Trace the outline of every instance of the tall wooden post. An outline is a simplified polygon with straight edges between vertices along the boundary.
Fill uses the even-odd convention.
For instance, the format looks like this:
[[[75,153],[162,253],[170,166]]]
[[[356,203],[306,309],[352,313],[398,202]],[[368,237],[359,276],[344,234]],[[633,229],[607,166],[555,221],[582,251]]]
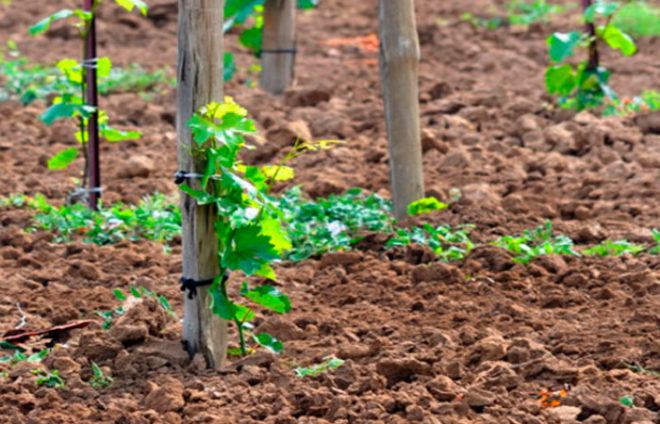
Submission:
[[[84,0],[83,10],[87,12],[92,12],[92,17],[88,25],[84,43],[84,56],[83,65],[85,69],[85,101],[88,106],[98,107],[97,73],[96,69],[97,61],[96,36],[96,22],[94,0]],[[87,137],[87,150],[85,153],[87,156],[87,167],[89,208],[93,210],[97,210],[101,187],[99,156],[99,142],[98,111],[96,111],[88,118]]]
[[[380,44],[380,68],[385,109],[390,159],[390,171],[394,213],[398,219],[406,217],[408,205],[424,196],[421,141],[419,124],[418,67],[420,52],[415,20],[414,4],[413,0],[379,0]]]
[[[179,0],[177,86],[177,120],[179,170],[188,173],[203,173],[203,157],[191,156],[191,132],[187,124],[193,113],[210,102],[223,100],[223,16],[224,0]],[[199,281],[211,279],[218,275],[217,241],[214,230],[215,212],[214,206],[197,206],[195,199],[181,193],[183,266],[183,277]],[[184,310],[183,339],[190,356],[201,352],[210,368],[221,369],[224,365],[227,353],[227,322],[215,315],[210,308],[211,297],[206,287],[200,287],[192,298],[184,291]],[[195,189],[201,189],[200,180],[191,179],[186,182]]]
[[[260,84],[263,89],[274,94],[282,94],[292,81],[295,61],[295,26],[296,0],[267,0],[264,6],[264,12],[262,60],[262,70],[260,78]]]

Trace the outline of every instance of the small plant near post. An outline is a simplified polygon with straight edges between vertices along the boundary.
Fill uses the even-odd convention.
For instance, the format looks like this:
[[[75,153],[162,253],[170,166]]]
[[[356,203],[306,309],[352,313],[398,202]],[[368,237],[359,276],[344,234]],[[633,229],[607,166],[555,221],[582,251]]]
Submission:
[[[267,0],[264,6],[263,29],[263,46],[261,50],[262,64],[262,72],[260,78],[261,88],[274,94],[282,94],[291,83],[293,77],[296,51],[295,46],[295,30],[296,0]]]
[[[408,205],[424,197],[424,190],[422,164],[422,156],[419,117],[418,81],[419,44],[415,21],[414,4],[412,0],[379,0],[380,39],[380,68],[385,109],[390,157],[390,169],[394,216],[399,220],[407,216]]]
[[[203,159],[202,174],[185,176],[189,180],[193,178],[199,183],[200,189],[187,184],[181,184],[180,188],[201,207],[209,207],[214,214],[206,225],[215,230],[215,253],[218,266],[217,277],[203,282],[184,278],[182,282],[189,298],[194,298],[204,291],[211,297],[208,308],[225,322],[231,321],[236,324],[239,336],[239,349],[231,350],[232,354],[247,355],[250,351],[245,335],[249,335],[255,344],[277,353],[283,348],[282,343],[267,333],[254,334],[249,323],[255,316],[253,309],[231,300],[228,288],[229,272],[238,270],[247,276],[258,276],[275,282],[276,278],[272,265],[286,251],[292,247],[284,225],[285,213],[269,194],[276,181],[284,181],[293,178],[293,170],[285,165],[287,161],[296,157],[306,151],[331,148],[334,142],[324,141],[313,143],[297,142],[279,165],[258,167],[243,165],[238,158],[239,154],[246,146],[244,135],[256,132],[254,122],[246,118],[248,111],[233,102],[232,98],[225,98],[224,103],[210,103],[193,116],[188,124],[192,130],[193,143],[190,147],[193,156]],[[288,312],[291,308],[289,298],[272,285],[266,284],[251,288],[245,280],[239,294],[259,306],[281,314]]]
[[[73,200],[85,199],[93,210],[97,210],[101,189],[98,151],[99,134],[111,142],[139,138],[140,133],[133,131],[125,132],[110,128],[107,124],[107,115],[98,108],[98,92],[97,81],[99,76],[108,76],[113,65],[108,58],[96,58],[95,16],[100,0],[84,0],[84,8],[75,10],[63,9],[40,21],[29,29],[32,36],[47,32],[53,22],[64,19],[76,18],[80,35],[84,42],[84,58],[81,63],[67,58],[58,62],[57,66],[67,78],[69,85],[78,87],[80,97],[68,91],[55,98],[52,105],[39,117],[48,125],[61,118],[72,118],[78,121],[79,130],[76,135],[84,154],[86,166],[83,175],[83,186],[70,195]],[[63,150],[49,160],[48,165],[50,169],[64,169],[78,157],[78,148],[71,147]],[[147,11],[147,5],[141,0],[114,0],[117,4],[130,11],[137,7],[144,15]],[[83,188],[88,181],[89,187]]]
[[[552,65],[547,68],[545,76],[547,90],[551,94],[559,95],[558,103],[562,107],[580,110],[602,105],[607,101],[612,102],[617,100],[616,94],[609,86],[610,71],[600,65],[598,46],[599,42],[604,42],[613,49],[620,50],[623,55],[630,56],[636,52],[636,46],[634,40],[613,23],[612,19],[619,8],[619,3],[602,1],[582,0],[585,28],[583,32],[556,33],[548,38],[549,53],[551,60],[555,63],[560,63],[573,56],[577,47],[586,47],[589,57],[575,67],[569,63]],[[596,20],[599,16],[604,18],[605,22],[600,26],[596,26]]]

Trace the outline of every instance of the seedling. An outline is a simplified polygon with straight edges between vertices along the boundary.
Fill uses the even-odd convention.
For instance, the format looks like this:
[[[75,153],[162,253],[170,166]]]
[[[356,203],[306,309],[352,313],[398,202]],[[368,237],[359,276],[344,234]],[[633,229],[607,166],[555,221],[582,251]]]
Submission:
[[[660,372],[649,370],[643,367],[622,360],[621,363],[622,365],[631,370],[642,374],[651,376],[656,377],[660,377]]]
[[[52,231],[56,234],[54,241],[58,243],[66,243],[79,236],[85,242],[101,245],[109,244],[124,240],[135,241],[141,239],[147,239],[165,243],[171,240],[181,232],[181,214],[174,200],[157,193],[151,196],[145,196],[137,206],[126,206],[122,203],[118,203],[107,209],[101,204],[98,211],[93,211],[80,204],[53,206],[41,195],[30,197],[22,195],[13,195],[0,201],[0,206],[9,207],[27,207],[36,210],[34,228]]]
[[[51,371],[44,370],[40,369],[36,369],[31,371],[31,372],[39,377],[36,382],[37,387],[43,385],[50,388],[61,388],[65,387],[65,382],[59,375],[59,371],[55,369]]]
[[[533,259],[541,255],[558,254],[572,255],[577,257],[582,256],[574,248],[574,243],[568,236],[562,235],[553,235],[552,224],[547,221],[544,226],[540,226],[533,230],[525,230],[522,236],[504,236],[497,239],[492,244],[506,249],[515,254],[513,261],[525,264],[527,264]]]
[[[12,356],[6,356],[0,357],[0,363],[9,363],[12,365],[16,365],[17,363],[25,361],[30,362],[40,362],[50,353],[50,349],[44,349],[29,356],[24,353],[24,349],[14,345],[11,347],[16,350]]]
[[[115,289],[113,292],[115,296],[121,303],[121,305],[114,309],[109,311],[103,312],[96,311],[95,314],[105,319],[101,327],[105,330],[109,329],[112,325],[115,318],[125,314],[126,312],[122,304],[128,300],[127,296],[119,289]],[[154,298],[158,301],[163,310],[175,319],[178,320],[178,316],[172,309],[167,299],[163,296],[149,290],[141,286],[139,288],[132,286],[130,290],[131,294],[134,298]]]
[[[16,98],[25,106],[36,100],[42,100],[53,97],[60,97],[64,95],[75,96],[80,90],[79,84],[72,84],[65,72],[56,66],[48,66],[36,64],[31,64],[24,58],[19,56],[18,50],[10,50],[10,55],[18,55],[13,59],[0,57],[0,73],[4,80],[4,87],[0,87],[0,101]],[[99,77],[99,94],[104,95],[121,92],[136,92],[140,93],[157,90],[166,84],[171,85],[171,81],[168,79],[166,70],[158,70],[152,73],[144,71],[139,65],[134,64],[124,68],[112,68],[107,76]]]
[[[621,256],[627,254],[634,256],[643,251],[644,251],[644,246],[633,244],[625,240],[613,241],[608,240],[598,245],[583,251],[584,254],[591,255],[597,255],[601,257],[610,256]]]
[[[660,253],[660,230],[655,229],[651,229],[652,235],[656,245],[650,249],[649,253],[653,254],[657,254]]]
[[[92,387],[96,389],[102,388],[106,388],[112,384],[113,380],[111,377],[105,375],[98,365],[94,362],[92,362],[91,367],[93,374],[92,378],[89,382]]]
[[[54,21],[73,19],[85,46],[86,61],[81,62],[71,59],[64,59],[58,62],[57,66],[66,77],[66,82],[73,87],[78,87],[77,94],[65,93],[53,99],[52,104],[39,118],[48,125],[61,118],[69,118],[78,122],[79,131],[75,134],[81,146],[86,166],[83,175],[83,187],[87,187],[87,178],[90,182],[92,191],[79,190],[82,198],[89,199],[89,207],[96,210],[98,194],[95,190],[100,189],[100,179],[98,169],[98,136],[104,137],[107,141],[112,142],[140,138],[140,133],[136,131],[120,131],[109,126],[107,115],[96,107],[96,83],[98,77],[109,76],[112,64],[107,57],[94,58],[96,48],[93,22],[100,0],[87,0],[85,9],[63,9],[40,21],[29,29],[31,35],[46,33]],[[53,169],[64,169],[78,157],[78,148],[70,147],[58,153],[48,161],[48,168]],[[114,0],[118,5],[130,11],[136,8],[146,15],[147,5],[141,0]],[[88,141],[90,145],[89,152],[87,148]]]
[[[411,203],[408,207],[408,214],[414,216],[419,215],[433,211],[441,210],[446,209],[449,205],[440,201],[434,197],[427,197]]]
[[[657,7],[644,1],[629,1],[621,7],[613,19],[613,23],[623,31],[637,38],[645,36],[656,36],[660,35],[660,9]]]
[[[286,192],[277,202],[279,208],[284,211],[284,217],[287,227],[288,236],[292,244],[292,249],[286,253],[286,258],[295,262],[330,251],[348,249],[359,240],[357,234],[360,230],[377,231],[389,233],[393,231],[394,220],[391,215],[391,203],[375,194],[368,195],[359,189],[352,189],[343,195],[332,195],[325,199],[317,199],[317,201],[307,201],[302,197],[302,193],[299,187],[294,187]]]
[[[322,363],[306,368],[299,367],[294,369],[296,376],[300,378],[307,377],[317,377],[333,369],[340,367],[345,361],[339,358],[332,356],[328,356],[323,358],[324,359]]]
[[[620,404],[627,407],[631,408],[635,408],[635,400],[633,395],[628,394],[628,395],[623,396],[620,400]]]
[[[562,6],[548,4],[546,0],[536,0],[532,2],[522,1],[511,1],[506,6],[506,17],[497,16],[489,17],[477,17],[467,12],[462,15],[462,19],[469,22],[476,27],[481,27],[489,29],[496,29],[503,26],[528,26],[534,23],[539,22],[546,23],[550,21],[550,15],[561,13],[566,9]]]
[[[194,114],[188,124],[192,130],[194,142],[191,154],[205,158],[204,174],[201,180],[201,191],[183,183],[180,189],[195,199],[199,205],[215,204],[216,214],[214,226],[218,244],[217,253],[220,271],[210,288],[213,312],[225,320],[235,322],[238,330],[241,354],[248,354],[243,325],[253,319],[254,313],[250,308],[233,302],[228,298],[227,281],[224,277],[227,271],[241,271],[246,275],[256,275],[272,280],[277,280],[272,265],[284,251],[290,249],[291,245],[282,226],[283,213],[271,199],[270,190],[275,180],[285,180],[293,176],[293,170],[284,166],[259,168],[242,164],[238,159],[238,154],[247,146],[243,135],[255,132],[254,122],[246,118],[248,112],[227,97],[224,103],[211,103]],[[241,294],[261,306],[283,314],[290,310],[289,298],[274,287],[266,284],[251,290],[245,282]],[[269,336],[263,336],[264,340],[276,340]]]
[[[613,17],[619,9],[619,3],[596,0],[592,5],[591,0],[583,0],[583,18],[585,22],[585,30],[581,32],[577,31],[566,33],[555,33],[547,39],[550,58],[555,64],[547,68],[545,78],[548,92],[559,96],[558,103],[561,107],[581,110],[601,105],[608,101],[614,101],[618,98],[615,93],[609,86],[610,71],[600,65],[598,47],[599,43],[604,43],[614,50],[618,50],[625,56],[633,55],[637,49],[634,40],[619,27]],[[576,67],[568,63],[562,63],[573,56],[577,48],[585,48],[588,52],[588,59],[582,62]],[[596,26],[597,20],[603,20],[602,25]]]
[[[409,230],[405,229],[397,229],[393,237],[387,242],[386,247],[405,246],[414,243],[429,246],[441,260],[445,261],[458,260],[462,260],[467,252],[469,252],[474,246],[470,240],[468,235],[473,226],[468,224],[454,229],[446,225],[435,227],[425,223],[422,227],[414,227]]]

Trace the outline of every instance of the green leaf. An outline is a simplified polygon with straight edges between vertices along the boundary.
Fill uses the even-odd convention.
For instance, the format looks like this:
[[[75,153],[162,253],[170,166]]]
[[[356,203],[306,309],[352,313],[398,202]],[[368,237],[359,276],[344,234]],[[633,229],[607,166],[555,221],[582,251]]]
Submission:
[[[282,342],[267,333],[261,333],[257,335],[252,334],[252,337],[255,342],[273,353],[278,354],[282,351],[284,347]]]
[[[115,0],[116,3],[130,12],[136,7],[139,9],[142,14],[146,16],[148,11],[148,6],[144,1],[140,0]]]
[[[138,131],[125,131],[112,128],[107,126],[99,130],[100,135],[104,138],[109,142],[117,142],[129,140],[135,140],[141,137],[142,133]]]
[[[598,33],[602,38],[612,49],[619,50],[625,56],[631,56],[636,52],[637,48],[633,39],[627,34],[623,32],[617,27],[609,23],[603,30],[602,26],[598,28]]]
[[[264,219],[260,222],[261,228],[261,234],[268,237],[272,246],[279,255],[286,251],[292,249],[292,244],[288,237],[287,231],[283,227],[281,222],[275,218],[269,217]]]
[[[258,27],[255,27],[244,30],[239,37],[240,44],[249,49],[256,55],[260,54],[262,47],[262,28]]]
[[[113,292],[116,298],[120,301],[126,301],[126,297],[121,290],[117,289],[116,288]]]
[[[319,2],[319,0],[297,0],[297,7],[300,9],[311,9],[317,6]]]
[[[56,67],[65,75],[69,82],[76,84],[81,84],[83,80],[82,69],[80,65],[76,60],[70,59],[63,59],[56,63]]]
[[[559,62],[572,55],[576,47],[580,44],[581,38],[581,34],[578,32],[572,32],[568,33],[555,33],[546,40],[549,47],[549,54],[551,59],[556,62]]]
[[[261,227],[257,225],[252,224],[250,225],[238,227],[233,233],[231,245],[225,252],[222,259],[222,266],[231,270],[240,270],[244,272],[248,275],[252,275],[261,269],[264,263],[268,263],[278,257],[277,253],[268,236],[261,234]]]
[[[241,322],[245,322],[254,319],[254,312],[250,309],[244,306],[231,302],[221,291],[219,287],[219,280],[216,278],[216,283],[211,287],[210,291],[212,298],[212,309],[214,313],[223,319],[231,321],[236,319]]]
[[[224,81],[230,81],[237,69],[234,57],[230,52],[225,52],[224,54],[223,73],[223,77]]]
[[[618,2],[612,2],[612,3],[601,1],[597,1],[597,2],[588,7],[584,12],[584,17],[587,22],[593,23],[595,19],[595,15],[598,14],[607,17],[612,15],[618,10],[620,6]]]
[[[25,350],[25,349],[21,347],[10,342],[8,342],[3,340],[1,341],[0,342],[0,349],[11,350],[13,350],[21,352]]]
[[[109,76],[112,68],[112,64],[111,60],[107,57],[102,57],[98,59],[97,63],[97,67],[96,69],[98,78],[104,78]]]
[[[48,160],[47,165],[49,169],[54,170],[64,169],[71,163],[75,160],[78,155],[78,149],[74,147],[70,147],[63,150]]]
[[[269,285],[265,285],[249,290],[248,283],[244,281],[240,294],[248,298],[257,304],[278,313],[283,314],[291,310],[291,305],[288,297],[276,288]]]
[[[449,205],[440,201],[434,197],[427,197],[413,202],[409,205],[407,210],[409,215],[418,215],[426,213],[437,210],[441,210],[447,208]]]
[[[205,205],[214,203],[217,199],[213,196],[206,192],[202,190],[196,190],[192,188],[186,184],[181,184],[179,187],[183,192],[196,199],[198,205]]]
[[[547,68],[545,78],[548,92],[552,94],[559,94],[565,96],[570,95],[576,87],[577,83],[576,73],[575,72],[570,64],[551,66]]]
[[[132,286],[131,289],[131,294],[136,298],[141,298],[142,296],[139,290],[134,286]]]
[[[632,407],[630,408],[634,407],[634,397],[631,395],[625,395],[627,396],[623,396],[620,400],[620,402],[623,406]]]
[[[290,180],[294,178],[294,170],[287,166],[272,166],[263,166],[261,169],[263,173],[269,178],[273,178],[277,181],[285,181]]]
[[[33,26],[28,29],[29,33],[33,36],[44,33],[49,29],[51,24],[55,21],[68,18],[74,15],[74,11],[67,9],[63,9],[44,19],[38,22]],[[91,13],[89,18],[91,19]]]

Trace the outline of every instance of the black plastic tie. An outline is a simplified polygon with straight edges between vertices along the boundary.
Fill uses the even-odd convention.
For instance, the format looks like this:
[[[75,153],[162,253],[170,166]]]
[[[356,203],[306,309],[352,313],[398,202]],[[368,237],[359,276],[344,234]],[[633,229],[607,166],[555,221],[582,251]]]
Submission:
[[[193,179],[195,178],[200,179],[204,177],[202,174],[193,173],[189,173],[182,171],[177,171],[174,176],[175,177],[174,181],[176,185],[180,185],[184,183],[187,179]]]
[[[181,285],[181,291],[188,291],[188,298],[192,300],[197,294],[197,289],[203,287],[212,285],[216,278],[211,279],[203,280],[198,281],[193,279],[183,277],[180,279]],[[222,281],[223,283],[227,281],[229,277],[229,272],[226,272],[224,276]]]
[[[269,54],[293,54],[293,55],[297,54],[297,49],[293,48],[294,49],[264,49],[260,50],[261,55],[262,54],[264,53]]]

